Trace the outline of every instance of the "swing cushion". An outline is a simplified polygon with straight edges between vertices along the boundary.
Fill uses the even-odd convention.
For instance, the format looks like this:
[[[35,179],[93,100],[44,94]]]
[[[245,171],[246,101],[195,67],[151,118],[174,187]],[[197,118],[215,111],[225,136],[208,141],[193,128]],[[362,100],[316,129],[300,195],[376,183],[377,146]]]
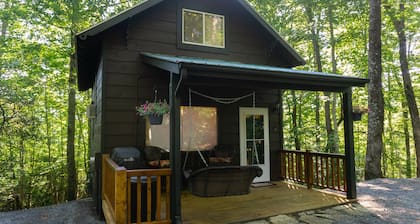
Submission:
[[[215,167],[211,167],[203,168],[193,172],[188,178],[192,194],[199,196],[205,197],[220,196],[239,195],[248,194],[250,191],[250,186],[255,177],[260,177],[263,172],[261,168],[257,166],[219,166]]]

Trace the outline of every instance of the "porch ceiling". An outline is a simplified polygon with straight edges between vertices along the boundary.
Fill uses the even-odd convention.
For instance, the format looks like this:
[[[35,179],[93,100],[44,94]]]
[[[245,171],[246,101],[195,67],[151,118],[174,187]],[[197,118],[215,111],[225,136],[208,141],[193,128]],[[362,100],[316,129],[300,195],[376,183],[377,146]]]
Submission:
[[[176,74],[182,74],[183,78],[189,83],[205,83],[209,85],[222,84],[228,85],[232,84],[257,88],[270,88],[291,89],[340,92],[354,86],[362,87],[369,82],[369,79],[332,74],[291,69],[271,66],[252,64],[248,64],[219,60],[166,55],[149,53],[142,53],[143,59],[145,63]]]

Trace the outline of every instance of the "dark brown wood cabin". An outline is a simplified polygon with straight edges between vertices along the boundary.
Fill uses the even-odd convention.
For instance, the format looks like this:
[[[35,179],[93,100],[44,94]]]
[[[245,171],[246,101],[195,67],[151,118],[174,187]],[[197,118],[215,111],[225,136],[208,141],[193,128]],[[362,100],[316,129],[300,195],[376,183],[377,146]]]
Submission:
[[[281,97],[282,89],[296,89],[314,91],[329,91],[343,93],[344,98],[346,166],[347,193],[349,198],[356,198],[355,184],[351,106],[351,90],[353,86],[365,86],[367,79],[304,71],[290,69],[306,62],[263,20],[245,0],[149,0],[76,35],[77,51],[78,85],[80,91],[92,90],[92,98],[90,128],[92,153],[108,153],[116,146],[135,146],[142,149],[146,144],[146,120],[136,115],[135,107],[148,100],[153,101],[157,89],[159,99],[167,99],[172,109],[170,129],[171,168],[173,173],[172,198],[174,204],[171,208],[172,220],[180,220],[180,204],[179,200],[181,180],[180,137],[179,129],[180,123],[179,107],[188,105],[214,107],[217,111],[217,144],[231,147],[236,152],[235,156],[239,157],[240,145],[240,108],[247,107],[265,108],[268,114],[269,154],[269,180],[277,180],[282,178],[280,153],[283,149],[283,134]],[[232,104],[221,104],[203,97],[194,96],[190,101],[189,92],[190,88],[208,96],[231,98],[239,97],[251,93],[255,93],[255,98],[249,97]],[[100,189],[95,189],[98,193],[96,199],[100,199]],[[98,165],[95,169],[97,177],[100,169]]]

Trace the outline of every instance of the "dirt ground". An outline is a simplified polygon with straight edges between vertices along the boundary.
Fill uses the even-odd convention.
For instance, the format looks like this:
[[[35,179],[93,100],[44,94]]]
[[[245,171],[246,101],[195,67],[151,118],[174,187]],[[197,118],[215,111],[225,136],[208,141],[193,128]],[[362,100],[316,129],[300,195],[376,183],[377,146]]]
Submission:
[[[0,224],[69,224],[104,224],[105,222],[101,220],[96,217],[95,212],[94,203],[92,199],[84,199],[61,204],[48,206],[16,211],[8,212],[4,212],[0,213]]]
[[[354,224],[358,223],[375,224],[420,224],[420,178],[415,179],[377,179],[359,183],[357,184],[358,202],[321,209],[301,212],[294,214],[284,215],[280,215],[259,220],[254,220],[240,224],[298,224],[302,223],[313,224]]]
[[[297,214],[286,215],[251,221],[246,223],[270,224],[285,223],[290,224],[299,223],[383,223],[420,224],[420,178],[415,179],[377,179],[359,183],[357,185],[358,197],[359,201],[350,205],[340,206],[312,211],[308,211]],[[10,212],[6,212],[0,213],[0,224],[36,224],[40,223],[51,224],[67,223],[74,224],[103,224],[104,220],[100,220],[95,216],[94,203],[90,198],[62,204]]]
[[[359,203],[370,212],[375,214],[387,223],[402,223],[400,224],[416,223],[420,224],[420,178],[413,179],[377,179],[364,182],[358,183],[357,187]]]

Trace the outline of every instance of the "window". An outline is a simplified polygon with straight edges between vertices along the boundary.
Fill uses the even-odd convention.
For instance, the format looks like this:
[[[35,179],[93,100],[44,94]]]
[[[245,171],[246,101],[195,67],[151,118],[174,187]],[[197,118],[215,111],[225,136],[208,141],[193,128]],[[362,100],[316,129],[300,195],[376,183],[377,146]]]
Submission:
[[[214,107],[181,106],[181,150],[184,151],[207,150],[214,148],[217,144],[217,109]],[[169,116],[165,115],[161,125],[150,125],[147,129],[147,133],[146,144],[156,146],[169,151]]]
[[[225,27],[224,16],[202,12],[185,9],[183,9],[182,24],[182,42],[188,44],[214,47],[219,48],[225,48]]]

